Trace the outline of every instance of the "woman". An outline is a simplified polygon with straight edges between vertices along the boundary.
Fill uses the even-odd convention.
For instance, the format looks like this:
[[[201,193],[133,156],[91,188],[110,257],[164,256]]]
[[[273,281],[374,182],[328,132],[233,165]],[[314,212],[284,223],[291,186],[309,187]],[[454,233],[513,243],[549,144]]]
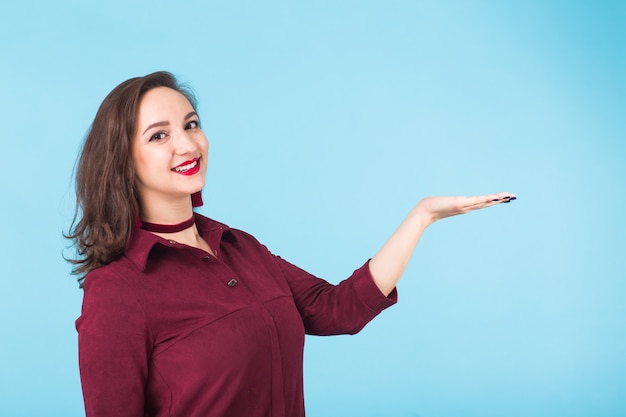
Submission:
[[[82,313],[78,321],[80,370],[87,416],[199,416],[304,416],[302,377],[302,355],[305,333],[321,335],[356,333],[377,314],[397,301],[395,287],[425,227],[440,219],[516,199],[513,194],[503,193],[474,197],[432,197],[422,200],[372,259],[356,270],[352,276],[336,286],[315,277],[272,254],[248,234],[194,213],[193,207],[201,204],[200,192],[204,186],[209,143],[201,129],[193,98],[169,73],[159,72],[119,84],[102,102],[84,144],[77,171],[77,215],[69,238],[74,239],[80,256],[74,262],[85,292]]]

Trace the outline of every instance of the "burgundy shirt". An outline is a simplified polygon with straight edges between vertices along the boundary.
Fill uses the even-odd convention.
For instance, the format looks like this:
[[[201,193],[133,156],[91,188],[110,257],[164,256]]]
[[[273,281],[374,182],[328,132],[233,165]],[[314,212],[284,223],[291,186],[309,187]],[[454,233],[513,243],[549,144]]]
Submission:
[[[304,417],[303,382],[303,350],[305,333],[320,335],[354,334],[384,309],[396,302],[396,292],[385,298],[373,281],[367,263],[338,285],[332,285],[273,255],[252,236],[196,214],[196,224],[200,233],[216,252],[216,258],[201,250],[161,238],[141,229],[135,230],[121,259],[90,272],[85,279],[82,313],[78,319],[80,371],[87,417],[209,417],[213,416],[282,417]]]

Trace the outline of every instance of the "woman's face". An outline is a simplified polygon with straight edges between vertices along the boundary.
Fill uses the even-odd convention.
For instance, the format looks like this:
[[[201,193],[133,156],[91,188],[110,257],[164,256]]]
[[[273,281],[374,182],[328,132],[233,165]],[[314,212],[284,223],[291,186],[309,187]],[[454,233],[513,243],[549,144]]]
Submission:
[[[137,185],[142,206],[168,206],[174,203],[189,204],[191,194],[204,188],[208,154],[208,142],[199,125],[199,119],[192,106],[184,96],[175,90],[164,87],[158,87],[148,91],[141,100],[138,113],[137,128],[132,145],[132,157],[137,176]]]

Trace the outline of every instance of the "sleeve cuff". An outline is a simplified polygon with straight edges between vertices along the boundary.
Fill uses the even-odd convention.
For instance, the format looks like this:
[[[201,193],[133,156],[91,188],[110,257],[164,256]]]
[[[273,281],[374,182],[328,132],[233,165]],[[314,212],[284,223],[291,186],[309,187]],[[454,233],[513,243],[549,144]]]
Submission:
[[[389,307],[397,303],[397,290],[395,287],[387,297],[382,293],[375,283],[369,268],[369,258],[368,261],[361,267],[354,272],[353,277],[357,279],[354,282],[354,289],[359,299],[368,307],[373,311],[380,312]]]

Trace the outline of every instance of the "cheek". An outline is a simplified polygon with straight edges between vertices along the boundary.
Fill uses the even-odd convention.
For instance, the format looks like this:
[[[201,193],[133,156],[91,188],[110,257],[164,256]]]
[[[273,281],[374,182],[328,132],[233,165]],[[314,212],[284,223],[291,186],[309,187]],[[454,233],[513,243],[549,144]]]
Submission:
[[[150,168],[149,159],[144,155],[139,155],[134,153],[132,157],[132,162],[134,167],[136,182],[139,183],[143,183],[145,179],[150,178],[150,173],[149,175]]]

